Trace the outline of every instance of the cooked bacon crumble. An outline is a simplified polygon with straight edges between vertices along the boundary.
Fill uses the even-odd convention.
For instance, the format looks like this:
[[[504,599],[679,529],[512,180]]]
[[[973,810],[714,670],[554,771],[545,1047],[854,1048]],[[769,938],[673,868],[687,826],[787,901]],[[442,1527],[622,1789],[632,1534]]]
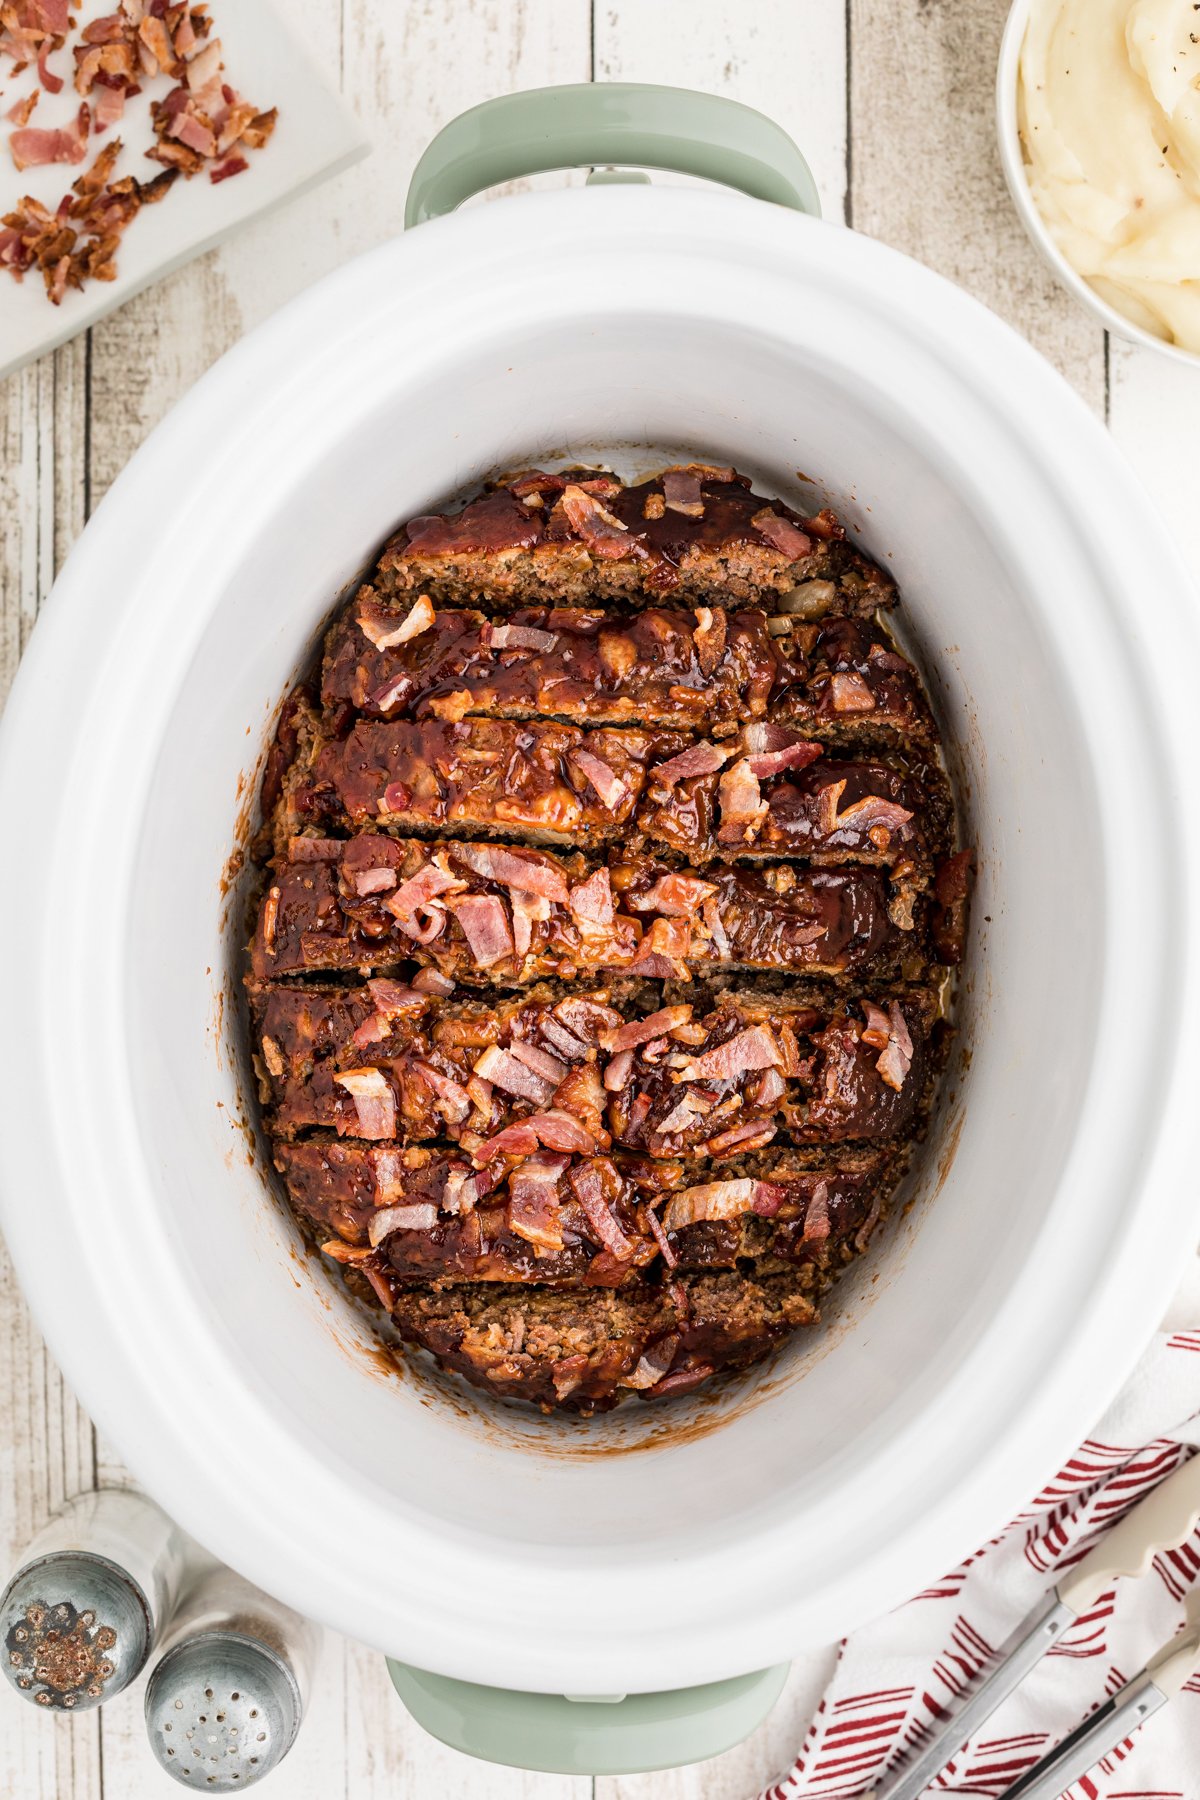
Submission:
[[[71,48],[78,108],[66,123],[30,124],[42,90],[57,94],[65,84],[47,65],[47,56],[66,47],[75,23],[64,0],[11,0],[0,6],[0,56],[11,59],[15,73],[35,64],[40,85],[9,109],[9,148],[16,171],[57,163],[85,163],[90,142],[124,119],[128,102],[143,93],[145,84],[167,75],[176,85],[149,105],[155,142],[144,154],[165,166],[162,174],[144,182],[131,175],[110,180],[123,143],[111,138],[53,210],[27,194],[0,221],[0,267],[19,282],[31,271],[40,271],[49,299],[58,306],[69,288],[82,289],[89,280],[113,281],[117,273],[116,255],[124,233],[143,206],[160,201],[180,174],[189,179],[206,168],[214,186],[250,169],[246,154],[263,148],[275,128],[277,108],[261,110],[230,86],[206,1],[168,5],[165,0],[122,0],[117,10],[88,21]]]

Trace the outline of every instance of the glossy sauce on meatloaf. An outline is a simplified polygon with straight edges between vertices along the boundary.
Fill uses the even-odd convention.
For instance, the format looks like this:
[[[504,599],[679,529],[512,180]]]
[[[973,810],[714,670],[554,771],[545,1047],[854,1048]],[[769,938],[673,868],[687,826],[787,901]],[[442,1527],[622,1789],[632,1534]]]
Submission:
[[[284,705],[262,783],[261,885],[247,958],[247,1015],[265,1130],[292,1210],[357,1295],[388,1314],[393,1333],[496,1396],[581,1412],[691,1392],[817,1321],[821,1293],[872,1239],[930,1112],[945,1035],[946,977],[962,953],[970,875],[925,688],[880,621],[897,592],[827,510],[811,518],[757,494],[734,470],[696,462],[629,487],[607,473],[524,471],[458,509],[410,520],[329,627],[320,665]]]

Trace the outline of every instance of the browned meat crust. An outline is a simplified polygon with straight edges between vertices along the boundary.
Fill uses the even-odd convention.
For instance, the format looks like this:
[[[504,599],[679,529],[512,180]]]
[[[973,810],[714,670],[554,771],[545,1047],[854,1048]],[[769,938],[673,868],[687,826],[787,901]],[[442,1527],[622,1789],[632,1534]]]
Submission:
[[[259,982],[291,974],[365,969],[398,974],[409,959],[440,970],[455,981],[512,984],[553,976],[567,981],[603,969],[666,977],[733,969],[847,976],[920,975],[928,950],[921,928],[900,929],[888,912],[897,902],[882,873],[870,867],[798,869],[787,863],[755,869],[710,865],[699,878],[648,856],[622,855],[607,865],[598,859],[483,843],[436,843],[364,833],[348,839],[295,838],[262,896],[252,946],[252,970]],[[490,912],[475,904],[490,899]]]
[[[402,1336],[495,1395],[592,1412],[627,1396],[670,1397],[761,1358],[794,1327],[814,1321],[820,1292],[870,1241],[922,1125],[941,1053],[938,983],[963,950],[971,857],[953,849],[953,806],[920,679],[870,616],[895,600],[891,580],[850,545],[831,513],[809,520],[755,494],[735,472],[689,465],[632,488],[586,471],[513,477],[456,513],[409,521],[327,635],[319,691],[301,686],[285,705],[262,785],[265,875],[247,979],[266,1130],[293,1209],[354,1290],[389,1312]]]
[[[496,488],[452,514],[430,515],[411,521],[389,542],[380,561],[376,584],[384,594],[424,591],[436,600],[578,605],[597,600],[619,605],[650,599],[745,601],[786,594],[799,584],[817,581],[834,591],[810,597],[810,604],[838,614],[866,616],[894,600],[894,585],[886,574],[846,542],[842,527],[829,511],[807,521],[783,504],[752,493],[749,482],[731,470],[692,474],[682,470],[626,488],[613,477],[593,472],[551,475],[536,470]]]

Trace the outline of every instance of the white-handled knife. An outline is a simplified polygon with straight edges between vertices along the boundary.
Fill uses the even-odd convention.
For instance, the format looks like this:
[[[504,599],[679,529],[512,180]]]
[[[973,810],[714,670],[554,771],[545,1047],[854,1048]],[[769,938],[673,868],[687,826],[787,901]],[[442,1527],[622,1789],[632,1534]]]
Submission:
[[[1034,1668],[1071,1623],[1094,1604],[1109,1583],[1118,1576],[1139,1577],[1147,1573],[1156,1554],[1184,1543],[1200,1519],[1200,1455],[1193,1456],[1124,1516],[1078,1566],[1068,1572],[1001,1646],[995,1668],[948,1709],[935,1734],[897,1774],[885,1778],[867,1800],[916,1800]],[[1115,1721],[1111,1709],[1121,1703],[1134,1707],[1137,1699],[1129,1691],[1153,1669],[1154,1663],[1087,1722],[1088,1730],[1104,1715],[1110,1727]],[[1120,1733],[1091,1755],[1092,1763],[1120,1738]],[[1182,1640],[1174,1640],[1159,1656],[1182,1651]],[[1125,1732],[1156,1708],[1150,1704],[1147,1712],[1125,1724]],[[1156,1705],[1170,1696],[1164,1692]]]

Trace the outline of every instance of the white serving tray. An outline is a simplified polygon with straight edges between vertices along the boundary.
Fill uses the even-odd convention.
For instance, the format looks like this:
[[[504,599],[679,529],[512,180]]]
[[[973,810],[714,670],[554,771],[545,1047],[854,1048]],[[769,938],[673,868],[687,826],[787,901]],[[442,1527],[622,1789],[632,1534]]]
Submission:
[[[57,308],[48,300],[40,271],[30,271],[20,283],[0,272],[0,379],[83,331],[142,289],[216,244],[243,224],[340,171],[368,153],[371,144],[348,108],[329,86],[287,24],[266,0],[215,0],[214,31],[224,46],[227,79],[247,98],[263,108],[279,107],[279,123],[264,150],[246,152],[249,169],[214,186],[206,171],[176,183],[162,203],[144,208],[124,235],[117,256],[118,276],[112,283],[89,282],[81,292],[70,288]],[[143,95],[130,101],[125,120],[90,142],[87,163],[15,170],[7,142],[14,125],[1,115],[37,82],[34,71],[13,77],[7,58],[0,60],[0,214],[9,211],[25,193],[53,207],[114,134],[125,143],[114,173],[149,180],[162,169],[143,154],[153,143],[147,100],[162,97],[172,84],[165,75],[144,81]],[[74,64],[68,47],[50,57],[50,68],[65,80],[62,94],[43,93],[30,123],[36,126],[66,125],[80,103],[73,87]],[[112,7],[116,0],[89,0],[73,9],[81,24]]]

